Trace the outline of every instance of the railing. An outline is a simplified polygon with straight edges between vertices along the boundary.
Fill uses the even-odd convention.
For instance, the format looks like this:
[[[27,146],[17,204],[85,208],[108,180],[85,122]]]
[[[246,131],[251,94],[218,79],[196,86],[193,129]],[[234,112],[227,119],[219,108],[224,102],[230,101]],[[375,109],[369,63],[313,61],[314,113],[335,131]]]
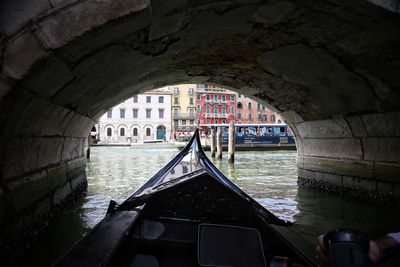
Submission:
[[[195,119],[196,117],[197,116],[193,113],[194,114],[188,113],[174,113],[173,115],[173,119]]]
[[[227,113],[206,113],[205,116],[207,118],[226,118],[230,115]]]

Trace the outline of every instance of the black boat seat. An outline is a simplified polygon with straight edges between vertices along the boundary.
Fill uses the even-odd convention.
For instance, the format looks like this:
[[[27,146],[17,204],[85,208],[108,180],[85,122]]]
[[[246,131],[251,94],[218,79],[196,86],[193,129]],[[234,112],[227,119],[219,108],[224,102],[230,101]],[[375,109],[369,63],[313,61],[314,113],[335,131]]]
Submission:
[[[198,228],[198,262],[200,266],[213,266],[236,267],[265,267],[266,265],[260,234],[257,229],[234,226],[213,224],[200,224]]]
[[[158,261],[156,257],[151,255],[147,255],[137,254],[138,255],[134,255],[133,261],[129,264],[129,267],[159,267],[159,265]]]
[[[154,221],[146,220],[144,219],[141,224],[140,233],[140,235],[142,239],[151,240],[155,240],[159,238],[164,232],[165,230],[165,225],[164,227],[163,223]]]

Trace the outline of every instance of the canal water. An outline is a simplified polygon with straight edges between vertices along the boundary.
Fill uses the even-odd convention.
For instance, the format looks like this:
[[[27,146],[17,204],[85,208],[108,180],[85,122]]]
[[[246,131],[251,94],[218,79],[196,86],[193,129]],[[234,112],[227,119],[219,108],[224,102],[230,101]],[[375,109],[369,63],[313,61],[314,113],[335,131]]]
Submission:
[[[265,207],[282,219],[293,222],[295,229],[302,235],[311,242],[315,242],[316,236],[333,228],[354,228],[366,232],[373,238],[383,235],[387,232],[400,229],[399,221],[400,209],[393,207],[388,207],[354,200],[344,197],[298,187],[297,182],[296,151],[250,151],[248,152],[236,152],[234,165],[228,164],[226,153],[222,160],[213,160],[214,164],[228,177]],[[104,217],[108,204],[111,199],[121,202],[145,182],[179,152],[175,147],[168,145],[154,145],[123,147],[92,147],[90,160],[87,166],[88,190],[86,196],[76,204],[74,209],[65,213],[50,229],[49,233],[33,248],[28,260],[31,265],[48,266],[91,229]]]

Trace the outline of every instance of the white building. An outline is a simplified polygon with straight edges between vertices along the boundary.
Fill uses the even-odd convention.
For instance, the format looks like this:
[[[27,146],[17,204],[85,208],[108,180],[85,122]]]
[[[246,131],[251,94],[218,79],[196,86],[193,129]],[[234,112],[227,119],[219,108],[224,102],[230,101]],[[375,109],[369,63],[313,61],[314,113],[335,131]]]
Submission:
[[[97,142],[105,144],[138,143],[160,140],[164,140],[169,141],[171,132],[171,93],[159,90],[153,90],[145,94],[141,94],[128,99],[109,110],[100,118],[98,124],[99,134]]]

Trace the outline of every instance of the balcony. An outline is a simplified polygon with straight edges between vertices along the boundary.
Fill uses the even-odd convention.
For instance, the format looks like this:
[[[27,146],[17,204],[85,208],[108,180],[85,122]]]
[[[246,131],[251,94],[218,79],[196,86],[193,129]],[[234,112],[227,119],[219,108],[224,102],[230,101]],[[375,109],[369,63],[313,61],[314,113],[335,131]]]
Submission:
[[[226,118],[230,115],[227,113],[206,113],[205,116],[205,118]]]
[[[196,114],[192,113],[194,114],[190,113],[173,113],[173,119],[194,119],[196,118]]]

